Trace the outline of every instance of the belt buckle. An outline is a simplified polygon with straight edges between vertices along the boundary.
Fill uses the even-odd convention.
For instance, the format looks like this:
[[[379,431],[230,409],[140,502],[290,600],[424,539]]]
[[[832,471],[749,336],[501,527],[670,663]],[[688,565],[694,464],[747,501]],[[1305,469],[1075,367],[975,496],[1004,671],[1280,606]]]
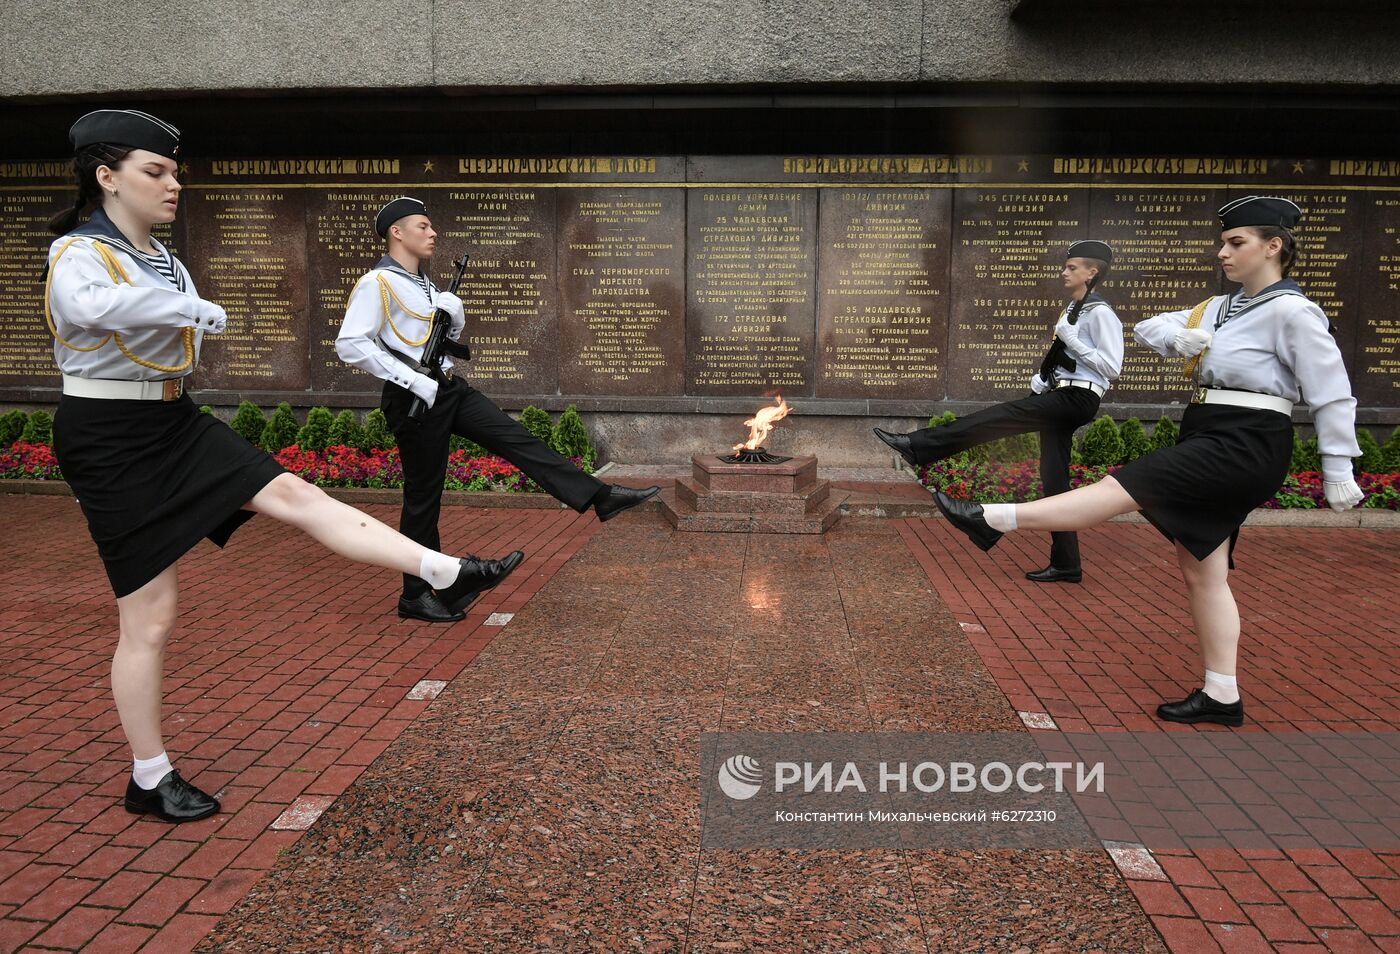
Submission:
[[[1204,386],[1198,386],[1194,392],[1190,401],[1191,404],[1204,404],[1208,402],[1206,400],[1208,388]]]
[[[168,379],[162,382],[163,387],[162,396],[162,401],[169,401],[178,400],[183,394],[183,378],[178,378],[174,379]]]

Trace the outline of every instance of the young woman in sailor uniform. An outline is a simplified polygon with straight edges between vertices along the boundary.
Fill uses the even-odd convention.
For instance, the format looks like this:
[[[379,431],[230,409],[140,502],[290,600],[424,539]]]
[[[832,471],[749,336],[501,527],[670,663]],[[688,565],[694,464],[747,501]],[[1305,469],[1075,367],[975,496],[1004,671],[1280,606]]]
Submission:
[[[1178,443],[1129,464],[1094,485],[1029,503],[982,506],[934,494],[941,511],[982,549],[989,550],[1005,532],[1018,529],[1059,530],[1086,529],[1119,514],[1140,510],[1174,544],[1190,602],[1205,668],[1204,685],[1182,701],[1158,706],[1158,716],[1168,722],[1242,724],[1244,715],[1235,673],[1241,621],[1228,582],[1233,546],[1248,512],[1271,498],[1286,478],[1291,459],[1293,405],[1304,399],[1312,411],[1322,458],[1325,496],[1332,509],[1340,511],[1359,505],[1363,497],[1352,475],[1351,459],[1361,454],[1355,438],[1355,399],[1327,317],[1287,275],[1297,253],[1293,230],[1302,214],[1296,205],[1282,198],[1249,196],[1220,208],[1223,241],[1218,256],[1226,277],[1243,286],[1236,294],[1213,297],[1192,309],[1163,314],[1136,324],[1135,339],[1165,356],[1186,359],[1186,372],[1195,386]]]
[[[429,374],[422,368],[422,354],[439,310],[451,316],[450,337],[454,342],[465,327],[465,307],[457,295],[436,288],[426,273],[438,237],[422,200],[406,196],[389,201],[378,213],[373,225],[387,252],[356,284],[348,299],[345,317],[336,341],[337,352],[344,361],[384,381],[380,404],[394,433],[405,473],[400,532],[432,549],[439,545],[438,525],[451,436],[460,434],[513,464],[553,496],[581,514],[591,506],[603,522],[657,494],[658,486],[640,490],[606,484],[575,466],[454,373],[451,357],[443,356],[441,369]],[[460,620],[471,598],[445,599],[418,576],[406,573],[397,608],[400,617],[433,622]],[[419,420],[409,418],[409,408],[416,396],[428,407]]]
[[[1030,377],[1030,396],[994,405],[940,427],[926,428],[904,435],[875,428],[875,434],[916,468],[1002,437],[1037,431],[1040,438],[1040,471],[1044,495],[1068,492],[1071,444],[1074,430],[1094,420],[1102,397],[1121,372],[1124,347],[1122,324],[1109,304],[1092,289],[1107,273],[1112,261],[1112,249],[1104,242],[1089,240],[1074,243],[1068,248],[1061,278],[1070,298],[1055,327],[1055,341],[1038,371]],[[1025,573],[1031,581],[1077,583],[1082,580],[1082,566],[1076,533],[1056,531],[1052,535],[1049,566]]]
[[[165,753],[160,716],[163,655],[178,613],[177,560],[204,536],[222,547],[240,525],[259,512],[292,525],[349,559],[418,574],[437,586],[463,592],[492,586],[504,575],[497,561],[460,560],[425,548],[299,479],[212,416],[201,414],[184,390],[184,380],[197,364],[203,334],[223,332],[227,319],[221,306],[200,298],[185,267],[150,235],[153,226],[174,221],[181,187],[176,178],[179,135],[174,127],[148,114],[126,110],[100,110],[81,117],[70,130],[79,194],[74,206],[54,218],[46,277],[45,312],[64,386],[54,423],[54,452],[80,503],[118,602],[120,634],[112,665],[113,696],[135,761],[125,797],[126,810],[174,822],[191,821],[217,812],[219,802],[181,777]],[[89,206],[97,206],[87,224],[78,223]]]

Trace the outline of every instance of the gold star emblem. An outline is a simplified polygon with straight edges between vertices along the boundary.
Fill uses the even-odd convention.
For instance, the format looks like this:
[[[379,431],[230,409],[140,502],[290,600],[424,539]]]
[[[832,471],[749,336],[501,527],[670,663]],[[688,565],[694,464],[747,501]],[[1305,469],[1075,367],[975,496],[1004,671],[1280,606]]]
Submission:
[[[1304,173],[1304,163],[1301,161],[1295,161],[1292,165],[1292,170],[1294,174],[1300,174]]]
[[[1018,161],[1017,168],[1019,172],[1029,172],[1029,164],[1028,160],[1023,159]]]
[[[430,173],[434,171],[434,162],[430,159],[424,162],[423,169],[423,173]]]
[[[188,163],[184,162],[179,164],[178,174],[183,177],[189,174],[189,168]]]

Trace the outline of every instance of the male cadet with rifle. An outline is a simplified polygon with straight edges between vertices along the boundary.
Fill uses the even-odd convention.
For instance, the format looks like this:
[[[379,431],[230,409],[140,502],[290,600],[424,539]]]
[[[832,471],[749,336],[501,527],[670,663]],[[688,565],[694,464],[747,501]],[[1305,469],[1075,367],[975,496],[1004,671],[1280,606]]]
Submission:
[[[454,375],[451,356],[469,357],[469,349],[455,341],[465,326],[464,305],[454,293],[438,291],[428,277],[428,263],[434,251],[436,236],[423,201],[403,196],[384,205],[375,218],[375,231],[386,243],[386,255],[355,284],[335,347],[341,359],[385,381],[380,404],[397,439],[405,482],[399,531],[425,547],[439,542],[438,524],[451,435],[459,434],[512,463],[556,498],[580,513],[592,506],[603,521],[653,496],[660,488],[637,490],[604,484],[551,449],[474,388]],[[420,578],[405,575],[398,616],[438,623],[459,620],[478,592],[445,602]],[[524,557],[518,550],[501,560],[509,573]],[[441,355],[424,354],[429,344],[440,344]],[[432,333],[444,321],[450,322],[449,334]]]
[[[1041,480],[1046,496],[1068,491],[1070,451],[1073,431],[1094,419],[1102,396],[1121,371],[1124,343],[1122,325],[1110,305],[1092,289],[1109,271],[1113,250],[1102,241],[1078,241],[1069,247],[1061,276],[1071,299],[1055,327],[1055,338],[1037,373],[1030,378],[1031,396],[989,407],[946,425],[898,435],[876,428],[874,433],[913,466],[932,463],[974,446],[1008,436],[1039,431]],[[1025,573],[1028,579],[1038,582],[1081,582],[1082,568],[1076,533],[1054,532],[1049,567]]]

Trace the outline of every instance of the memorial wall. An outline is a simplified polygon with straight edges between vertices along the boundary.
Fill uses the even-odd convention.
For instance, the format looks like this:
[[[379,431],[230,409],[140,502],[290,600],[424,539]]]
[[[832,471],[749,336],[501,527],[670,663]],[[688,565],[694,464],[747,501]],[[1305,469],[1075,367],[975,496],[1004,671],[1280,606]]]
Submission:
[[[191,271],[201,294],[228,309],[228,334],[208,337],[194,386],[209,403],[373,404],[378,382],[338,361],[332,344],[353,282],[383,254],[369,222],[384,201],[406,192],[426,200],[439,233],[435,280],[445,288],[455,256],[471,256],[461,290],[473,352],[467,378],[507,406],[574,403],[594,411],[703,411],[779,392],[810,414],[899,415],[1020,395],[1046,348],[1063,298],[1059,272],[1067,244],[1092,235],[1116,247],[1117,265],[1102,289],[1126,325],[1162,310],[1186,308],[1223,288],[1214,257],[1218,235],[1214,210],[1230,197],[1255,192],[1287,196],[1305,209],[1297,280],[1330,315],[1368,421],[1394,424],[1400,409],[1400,161],[1058,156],[436,157],[191,159],[184,165],[181,216],[168,237]],[[0,162],[0,401],[52,401],[58,382],[41,308],[46,218],[72,201],[64,162]],[[1132,343],[1129,330],[1124,373],[1113,396],[1118,405],[1166,405],[1187,395],[1177,367]]]

